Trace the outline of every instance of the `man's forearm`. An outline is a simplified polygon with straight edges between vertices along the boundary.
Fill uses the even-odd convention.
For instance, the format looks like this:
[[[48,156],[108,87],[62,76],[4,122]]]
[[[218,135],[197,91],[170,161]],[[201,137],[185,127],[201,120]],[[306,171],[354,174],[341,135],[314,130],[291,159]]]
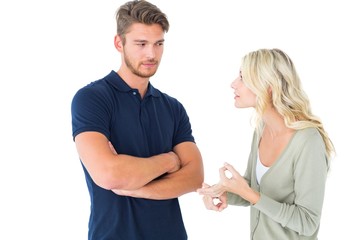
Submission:
[[[113,192],[119,195],[131,196],[132,197],[143,198],[157,200],[162,200],[167,199],[176,198],[180,196],[189,192],[196,191],[201,185],[203,181],[203,172],[202,167],[196,166],[187,165],[178,171],[170,174],[167,174],[161,177],[150,182],[144,186],[136,190],[126,190],[114,189]]]

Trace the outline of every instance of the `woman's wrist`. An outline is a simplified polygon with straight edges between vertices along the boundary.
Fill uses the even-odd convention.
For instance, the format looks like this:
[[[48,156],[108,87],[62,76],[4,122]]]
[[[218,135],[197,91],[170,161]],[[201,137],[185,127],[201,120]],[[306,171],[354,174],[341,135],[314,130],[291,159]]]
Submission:
[[[253,205],[254,205],[259,201],[260,197],[260,193],[259,193],[255,191],[251,188],[249,188],[249,190],[247,194],[246,199],[248,201]]]

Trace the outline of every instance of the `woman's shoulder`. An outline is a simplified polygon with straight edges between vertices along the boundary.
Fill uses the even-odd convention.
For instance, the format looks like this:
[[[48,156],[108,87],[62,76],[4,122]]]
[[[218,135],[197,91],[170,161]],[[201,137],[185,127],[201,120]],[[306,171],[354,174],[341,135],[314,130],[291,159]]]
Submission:
[[[302,130],[297,130],[295,134],[295,137],[300,140],[310,140],[308,139],[313,137],[316,138],[318,137],[321,138],[321,135],[317,128],[311,127],[307,127],[309,128],[300,129]]]
[[[295,134],[292,142],[292,146],[298,149],[298,150],[306,148],[306,149],[321,148],[319,147],[324,148],[324,142],[322,137],[320,133],[317,128],[311,127],[303,129],[297,130]]]

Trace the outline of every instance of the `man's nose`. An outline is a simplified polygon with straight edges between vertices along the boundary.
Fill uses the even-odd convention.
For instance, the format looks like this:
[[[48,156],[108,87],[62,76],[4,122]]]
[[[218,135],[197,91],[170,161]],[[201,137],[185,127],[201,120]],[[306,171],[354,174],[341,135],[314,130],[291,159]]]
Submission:
[[[152,59],[155,58],[155,47],[150,45],[149,45],[146,50],[146,56],[148,59]]]

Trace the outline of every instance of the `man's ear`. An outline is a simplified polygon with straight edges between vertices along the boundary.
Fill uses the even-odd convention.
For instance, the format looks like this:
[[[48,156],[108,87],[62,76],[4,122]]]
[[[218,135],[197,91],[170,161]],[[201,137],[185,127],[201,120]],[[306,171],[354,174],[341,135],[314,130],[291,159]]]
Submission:
[[[121,37],[118,35],[117,34],[114,38],[114,45],[116,49],[120,52],[123,52],[123,46]]]

